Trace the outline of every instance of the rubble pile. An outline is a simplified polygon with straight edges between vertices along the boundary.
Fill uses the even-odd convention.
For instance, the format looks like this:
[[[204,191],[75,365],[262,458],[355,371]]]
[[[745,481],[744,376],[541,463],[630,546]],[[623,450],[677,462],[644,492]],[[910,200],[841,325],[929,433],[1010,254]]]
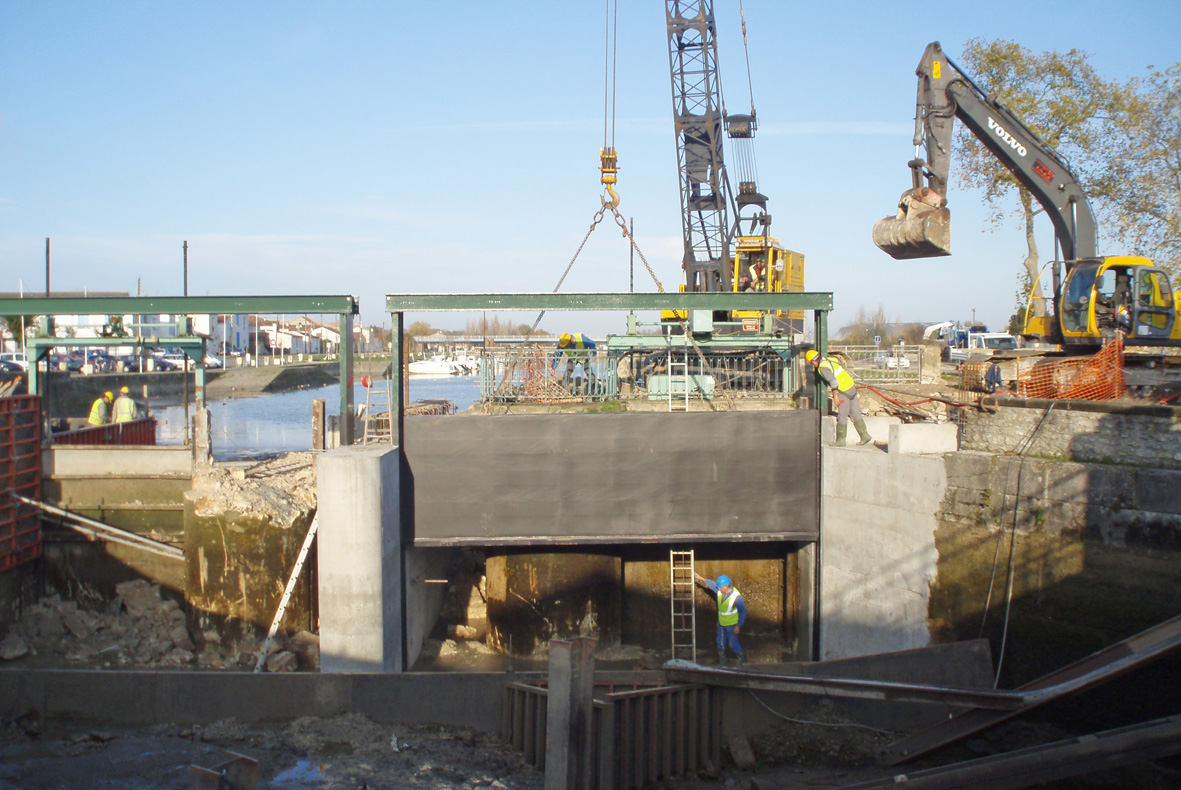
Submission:
[[[288,453],[253,464],[231,465],[221,464],[199,467],[195,470],[191,490],[184,495],[195,504],[195,511],[197,516],[215,516],[228,512],[269,517],[272,524],[285,529],[291,527],[316,507],[316,482],[314,456],[310,453]]]
[[[46,597],[26,608],[0,644],[0,659],[8,661],[29,657],[40,657],[43,663],[54,663],[53,658],[59,658],[70,664],[96,664],[109,667],[178,667],[191,664],[196,660],[195,647],[187,628],[185,615],[178,602],[161,596],[159,587],[141,579],[118,584],[116,597],[101,611],[87,611],[71,600],[63,600],[57,595]]]

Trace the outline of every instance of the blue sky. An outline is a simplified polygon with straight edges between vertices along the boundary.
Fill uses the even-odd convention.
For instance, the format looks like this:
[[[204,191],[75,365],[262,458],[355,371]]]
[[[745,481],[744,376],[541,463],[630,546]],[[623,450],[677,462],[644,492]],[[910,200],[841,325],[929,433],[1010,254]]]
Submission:
[[[114,290],[171,296],[182,292],[182,241],[189,241],[190,294],[348,293],[360,296],[364,320],[381,323],[385,293],[552,291],[599,207],[598,150],[604,139],[604,2],[303,3],[10,2],[0,3],[0,209],[0,291],[44,290],[44,239],[51,236],[54,289]],[[1181,2],[1005,2],[901,6],[884,2],[794,3],[745,0],[754,98],[761,124],[756,144],[760,190],[769,196],[775,236],[807,257],[807,290],[834,292],[833,327],[844,325],[861,306],[910,322],[976,318],[1000,329],[1011,311],[1025,243],[1017,223],[990,231],[978,194],[956,189],[951,193],[954,255],[935,261],[896,262],[872,246],[870,229],[909,184],[916,65],[926,43],[938,39],[953,59],[969,37],[1013,39],[1034,50],[1080,48],[1107,77],[1127,78],[1180,60]],[[614,141],[620,155],[620,211],[635,221],[636,240],[668,290],[680,283],[681,231],[663,2],[620,2]],[[627,291],[629,249],[612,224],[593,233],[562,291]],[[750,103],[736,0],[717,0],[721,70],[727,108],[744,113]],[[622,332],[621,317],[550,314],[541,326],[552,331]],[[460,328],[469,316],[430,316],[436,326]],[[1043,261],[1052,253],[1052,236],[1045,221],[1039,239]],[[637,258],[636,290],[655,290]]]

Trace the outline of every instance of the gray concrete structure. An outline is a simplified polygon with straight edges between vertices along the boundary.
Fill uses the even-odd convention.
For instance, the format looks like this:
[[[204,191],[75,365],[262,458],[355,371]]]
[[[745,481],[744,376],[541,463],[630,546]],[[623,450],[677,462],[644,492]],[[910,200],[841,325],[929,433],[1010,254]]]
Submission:
[[[398,448],[382,445],[339,448],[320,456],[317,461],[317,486],[319,529],[317,540],[321,670],[328,673],[383,672],[406,672],[419,657],[425,638],[437,619],[447,587],[445,583],[451,552],[444,548],[417,548],[403,542],[400,460]]]
[[[929,645],[928,606],[931,582],[935,581],[938,557],[935,544],[936,517],[946,490],[946,475],[943,456],[900,455],[861,448],[826,448],[823,454],[820,580],[820,640],[818,660],[829,660],[923,647]]]
[[[400,546],[399,490],[400,454],[398,448],[389,445],[340,448],[317,458],[317,486],[319,529],[317,544],[320,621],[321,669],[325,672],[391,672],[404,670],[402,627],[403,579]]]
[[[889,426],[889,434],[888,449],[891,454],[937,454],[955,452],[958,448],[958,427],[953,423],[914,423]]]

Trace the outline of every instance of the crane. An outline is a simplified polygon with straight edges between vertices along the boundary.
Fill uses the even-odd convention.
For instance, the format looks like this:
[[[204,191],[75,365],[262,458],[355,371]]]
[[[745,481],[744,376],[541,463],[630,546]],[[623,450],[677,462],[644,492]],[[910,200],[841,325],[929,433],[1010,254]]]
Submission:
[[[804,255],[783,248],[770,233],[771,216],[767,212],[767,197],[758,191],[754,169],[753,141],[758,125],[752,99],[751,114],[727,114],[722,97],[713,0],[666,0],[666,18],[684,245],[684,291],[802,291],[804,287]],[[730,139],[739,172],[737,195],[733,190],[725,167],[723,134]],[[739,311],[730,318],[748,328],[762,316],[755,311]],[[777,313],[774,317],[781,327],[787,322],[803,320],[802,314]]]
[[[1098,256],[1097,221],[1083,188],[1061,157],[1003,105],[985,93],[934,42],[928,45],[915,72],[918,78],[914,146],[927,157],[911,159],[912,187],[903,193],[895,216],[882,219],[873,227],[874,244],[896,259],[950,255],[950,212],[946,205],[954,120],[962,122],[1044,208],[1053,225],[1062,260],[1052,262],[1052,315],[1037,315],[1027,310],[1024,334],[1075,347],[1097,346],[1121,333],[1127,345],[1156,346],[1181,346],[1181,326],[1168,273],[1141,256]]]

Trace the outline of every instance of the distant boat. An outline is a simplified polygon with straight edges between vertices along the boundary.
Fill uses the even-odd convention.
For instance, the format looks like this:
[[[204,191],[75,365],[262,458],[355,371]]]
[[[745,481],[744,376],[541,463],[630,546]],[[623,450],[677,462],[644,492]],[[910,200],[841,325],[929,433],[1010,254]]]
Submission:
[[[409,363],[408,370],[411,375],[436,376],[472,375],[476,372],[476,362],[467,357],[463,362],[453,359],[449,359],[441,355],[435,355],[428,359]]]

